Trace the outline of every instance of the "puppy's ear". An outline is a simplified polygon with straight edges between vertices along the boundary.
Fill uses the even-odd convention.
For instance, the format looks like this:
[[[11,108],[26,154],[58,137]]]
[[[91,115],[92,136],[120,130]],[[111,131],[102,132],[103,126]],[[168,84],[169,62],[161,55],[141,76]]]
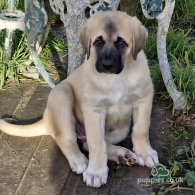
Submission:
[[[132,54],[135,61],[137,57],[137,55],[144,47],[146,39],[147,39],[148,33],[146,29],[136,17],[132,17],[131,20],[133,35],[133,43]]]
[[[79,39],[80,39],[81,44],[85,51],[87,55],[87,60],[89,59],[90,55],[91,41],[87,26],[86,24],[85,26],[81,28],[80,35]]]

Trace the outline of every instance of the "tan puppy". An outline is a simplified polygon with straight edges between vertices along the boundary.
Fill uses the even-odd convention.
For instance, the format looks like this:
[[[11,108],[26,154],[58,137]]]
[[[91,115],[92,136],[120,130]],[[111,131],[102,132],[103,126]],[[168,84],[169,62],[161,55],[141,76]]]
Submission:
[[[126,164],[132,163],[132,158],[136,159],[138,164],[151,167],[158,163],[158,159],[157,152],[151,148],[149,140],[149,134],[150,118],[153,96],[153,87],[146,58],[143,51],[144,43],[147,36],[147,31],[141,24],[136,17],[131,17],[124,13],[116,11],[112,11],[98,14],[90,18],[81,31],[80,37],[81,43],[86,51],[86,57],[84,63],[69,77],[56,86],[51,92],[49,96],[47,105],[42,120],[37,123],[30,125],[14,125],[9,123],[4,120],[0,120],[0,129],[8,134],[27,137],[43,135],[51,135],[56,141],[58,145],[68,160],[73,171],[77,173],[83,173],[83,179],[88,186],[98,187],[106,183],[108,174],[107,161],[109,159],[119,162],[120,158]],[[120,142],[126,138],[129,132],[131,120],[131,115],[133,118],[133,129],[132,138],[134,153],[125,148],[113,145]],[[86,133],[87,142],[85,146],[89,151],[89,163],[85,156],[80,150],[77,143],[77,133],[84,135]],[[82,132],[81,126],[85,125],[85,133]],[[76,131],[75,125],[81,130]]]

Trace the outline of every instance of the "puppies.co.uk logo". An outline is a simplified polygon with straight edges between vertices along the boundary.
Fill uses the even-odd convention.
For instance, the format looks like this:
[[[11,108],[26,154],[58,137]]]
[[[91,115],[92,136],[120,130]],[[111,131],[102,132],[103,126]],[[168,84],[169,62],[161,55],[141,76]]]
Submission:
[[[170,173],[170,171],[162,164],[157,164],[157,165],[153,167],[151,171],[151,175],[154,177],[163,178],[169,175]]]
[[[184,178],[182,177],[173,178],[171,177],[170,170],[166,168],[163,164],[158,164],[152,168],[151,173],[152,178],[137,178],[137,183],[142,186],[149,186],[153,184],[169,184],[180,183],[184,182]]]

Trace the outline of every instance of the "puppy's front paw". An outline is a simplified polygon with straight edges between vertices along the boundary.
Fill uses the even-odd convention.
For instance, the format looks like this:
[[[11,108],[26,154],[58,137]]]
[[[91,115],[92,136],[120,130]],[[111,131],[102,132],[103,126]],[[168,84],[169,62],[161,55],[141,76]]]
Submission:
[[[88,164],[88,160],[85,156],[85,155],[81,153],[78,155],[72,156],[68,159],[69,161],[70,166],[73,172],[77,172],[75,173],[80,174],[84,172],[87,168]]]
[[[83,181],[86,182],[87,186],[96,187],[100,187],[100,186],[105,184],[107,183],[108,171],[108,167],[106,166],[105,168],[101,169],[97,170],[99,169],[93,169],[88,166],[87,170],[83,173]]]
[[[142,166],[146,166],[151,168],[157,164],[159,163],[158,156],[157,152],[150,147],[148,147],[144,150],[146,151],[138,152],[140,151],[135,151],[137,156],[137,160],[138,164]]]

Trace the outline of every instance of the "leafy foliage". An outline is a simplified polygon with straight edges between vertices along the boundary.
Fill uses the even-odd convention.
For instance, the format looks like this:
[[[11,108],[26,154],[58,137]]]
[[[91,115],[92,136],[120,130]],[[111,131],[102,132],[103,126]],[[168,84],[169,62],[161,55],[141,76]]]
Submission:
[[[195,188],[195,171],[188,171],[187,173],[186,171],[185,178],[188,185],[189,186]]]

